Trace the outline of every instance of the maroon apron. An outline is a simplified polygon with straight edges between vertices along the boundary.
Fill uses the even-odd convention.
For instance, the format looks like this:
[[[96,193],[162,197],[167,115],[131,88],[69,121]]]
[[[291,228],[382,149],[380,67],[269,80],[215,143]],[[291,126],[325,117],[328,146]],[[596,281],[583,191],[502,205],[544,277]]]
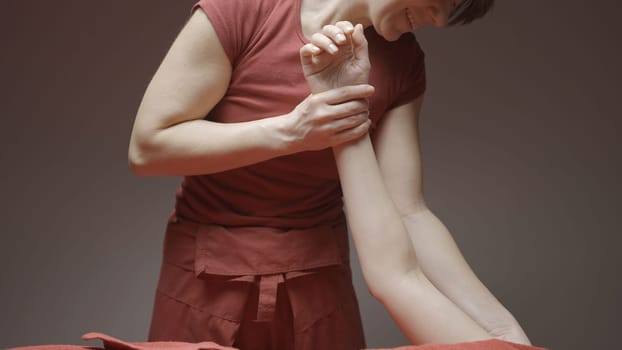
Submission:
[[[349,266],[348,240],[345,222],[303,229],[281,229],[265,227],[228,227],[200,224],[173,217],[169,221],[165,237],[163,262],[157,290],[149,337],[149,341],[173,341],[196,342],[209,340],[225,346],[234,346],[242,350],[263,349],[364,349],[365,345],[361,321]]]

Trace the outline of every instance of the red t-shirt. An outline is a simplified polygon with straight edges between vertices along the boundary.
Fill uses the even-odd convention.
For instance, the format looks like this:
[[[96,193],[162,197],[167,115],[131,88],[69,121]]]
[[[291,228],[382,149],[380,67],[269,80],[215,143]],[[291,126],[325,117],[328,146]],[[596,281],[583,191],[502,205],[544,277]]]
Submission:
[[[185,177],[177,194],[176,213],[178,217],[200,223],[228,226],[267,226],[275,228],[303,228],[343,221],[341,193],[337,171],[331,148],[320,151],[305,152],[281,157],[245,167],[213,174]],[[228,92],[205,118],[212,121],[225,123],[249,121],[288,113],[310,94],[299,60],[299,49],[308,41],[303,35],[300,22],[300,0],[200,0],[192,9],[202,9],[209,18],[232,65],[233,70]],[[372,120],[372,132],[379,119],[391,108],[410,101],[422,94],[425,88],[424,55],[413,35],[407,34],[395,42],[387,42],[370,27],[365,32],[369,45],[371,66],[370,83],[376,87],[376,93],[370,100],[370,116]]]

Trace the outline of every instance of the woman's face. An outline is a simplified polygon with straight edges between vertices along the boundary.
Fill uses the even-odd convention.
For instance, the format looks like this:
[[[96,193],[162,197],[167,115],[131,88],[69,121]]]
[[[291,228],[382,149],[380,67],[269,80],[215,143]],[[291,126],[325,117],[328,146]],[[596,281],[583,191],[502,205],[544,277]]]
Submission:
[[[370,15],[372,24],[377,32],[387,40],[392,41],[396,40],[403,34],[424,26],[431,26],[442,27],[446,25],[450,16],[456,8],[466,0],[370,0]]]

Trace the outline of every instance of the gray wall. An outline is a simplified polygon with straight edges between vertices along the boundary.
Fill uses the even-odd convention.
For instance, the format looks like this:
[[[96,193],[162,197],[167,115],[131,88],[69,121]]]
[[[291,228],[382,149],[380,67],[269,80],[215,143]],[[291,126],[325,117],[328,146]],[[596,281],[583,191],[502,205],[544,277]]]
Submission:
[[[427,53],[429,85],[422,126],[426,199],[434,211],[451,230],[473,268],[492,291],[517,317],[534,343],[561,350],[612,348],[621,322],[620,237],[620,115],[620,7],[617,1],[499,1],[493,15],[467,28],[423,31],[419,37]],[[35,1],[3,0],[0,15],[0,111],[1,217],[0,254],[0,347],[47,343],[79,343],[80,334],[97,329],[129,340],[145,340],[158,270],[165,218],[171,209],[179,178],[133,178],[126,164],[126,151],[133,118],[147,83],[187,17],[192,1]],[[383,311],[368,295],[357,268],[357,282],[370,347],[407,344]]]

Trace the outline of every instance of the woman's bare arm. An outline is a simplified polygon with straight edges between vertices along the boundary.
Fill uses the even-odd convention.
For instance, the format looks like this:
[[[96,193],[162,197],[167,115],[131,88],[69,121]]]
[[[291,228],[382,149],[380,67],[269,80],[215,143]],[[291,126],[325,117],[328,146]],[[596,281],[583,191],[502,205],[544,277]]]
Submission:
[[[414,343],[449,343],[480,340],[492,338],[487,332],[433,286],[421,270],[407,232],[403,225],[401,218],[385,188],[368,135],[359,140],[333,148],[340,176],[348,220],[365,279],[371,293],[385,306],[404,334]]]
[[[426,205],[423,194],[422,166],[419,131],[419,117],[422,101],[422,97],[412,102],[393,109],[387,113],[379,124],[373,139],[374,147],[384,182],[408,232],[422,270],[432,283],[446,296],[494,337],[522,344],[531,343],[514,317],[479,279],[466,261],[448,229]]]
[[[139,175],[190,175],[212,173],[248,165],[283,155],[302,151],[326,148],[362,136],[367,130],[364,104],[353,100],[364,98],[373,92],[373,88],[363,85],[353,86],[308,97],[289,113],[251,122],[225,124],[208,121],[203,119],[226,93],[232,69],[228,58],[209,20],[203,11],[196,10],[178,36],[155,74],[146,91],[136,116],[129,147],[129,163],[134,172]]]
[[[371,294],[381,301],[403,332],[414,343],[442,342],[446,343],[478,340],[492,338],[489,334],[433,286],[422,271],[400,215],[386,188],[377,162],[369,135],[359,139],[333,147],[342,187],[348,220],[365,279]],[[358,84],[367,82],[368,73],[364,71],[369,69],[367,46],[362,26],[353,27],[348,22],[340,22],[333,26],[327,26],[313,36],[310,44],[305,45],[300,52],[302,66],[312,91],[319,92],[345,84]],[[341,47],[338,53],[328,54],[331,42]],[[347,34],[350,40],[338,39],[338,34]]]

